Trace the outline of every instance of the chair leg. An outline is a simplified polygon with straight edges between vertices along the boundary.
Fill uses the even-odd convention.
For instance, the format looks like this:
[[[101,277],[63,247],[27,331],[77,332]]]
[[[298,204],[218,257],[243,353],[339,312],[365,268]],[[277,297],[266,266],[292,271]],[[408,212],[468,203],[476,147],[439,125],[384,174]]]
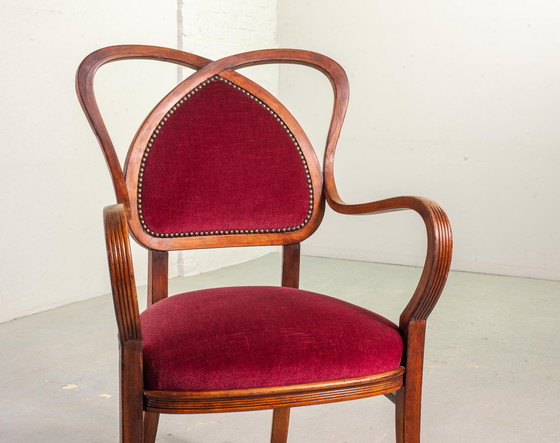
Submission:
[[[414,399],[412,395],[408,395],[404,387],[396,392],[396,443],[420,443],[420,429],[421,407],[419,399]]]
[[[288,434],[290,412],[290,408],[279,408],[273,410],[273,419],[271,435],[271,443],[286,443]]]
[[[141,371],[137,370],[141,367],[141,341],[125,343],[121,345],[121,360],[120,364],[121,368],[120,381],[120,443],[138,443],[143,441],[143,401],[142,380]]]
[[[425,329],[425,322],[411,322],[409,325],[407,341],[407,357],[405,378],[404,385],[396,393],[396,439],[397,443],[420,443],[421,407],[424,345]]]
[[[159,413],[144,412],[144,417],[143,430],[144,434],[143,439],[143,443],[154,443],[156,439],[158,423],[159,421]]]
[[[120,439],[120,443],[137,443],[142,442],[143,427],[142,404],[129,397],[131,396],[121,396]]]

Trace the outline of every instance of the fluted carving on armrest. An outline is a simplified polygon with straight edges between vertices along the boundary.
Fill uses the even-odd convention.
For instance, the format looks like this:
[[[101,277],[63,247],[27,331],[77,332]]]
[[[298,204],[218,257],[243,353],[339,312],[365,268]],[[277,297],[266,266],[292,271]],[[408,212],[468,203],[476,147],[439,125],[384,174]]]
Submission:
[[[123,204],[116,204],[104,208],[104,222],[107,251],[114,306],[121,344],[133,340],[141,340],[141,334],[139,313],[134,275],[125,210]]]
[[[400,325],[403,329],[410,321],[426,320],[437,302],[445,284],[450,267],[452,252],[452,233],[449,221],[444,211],[437,203],[425,198],[410,196],[397,197],[378,201],[359,204],[345,204],[339,196],[335,186],[330,188],[332,195],[327,189],[327,199],[331,207],[337,212],[347,214],[369,214],[395,211],[408,209],[416,211],[422,218],[425,224],[427,232],[427,252],[423,271],[417,287],[411,299],[400,316]]]

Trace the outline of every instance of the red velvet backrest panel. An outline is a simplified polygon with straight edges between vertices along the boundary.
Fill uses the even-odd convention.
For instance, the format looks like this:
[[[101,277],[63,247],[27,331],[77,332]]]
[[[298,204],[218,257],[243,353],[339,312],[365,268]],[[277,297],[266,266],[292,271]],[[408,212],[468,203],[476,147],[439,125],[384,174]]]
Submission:
[[[130,201],[130,226],[133,235],[140,243],[150,248],[167,250],[231,246],[288,244],[298,242],[309,236],[318,227],[324,212],[323,182],[319,162],[305,134],[293,116],[268,92],[247,78],[230,69],[223,69],[215,62],[194,74],[171,91],[153,110],[140,128],[129,151],[125,168],[126,184]]]
[[[299,229],[309,221],[313,206],[313,195],[307,163],[295,138],[286,125],[270,107],[250,93],[231,82],[215,75],[190,91],[167,113],[151,136],[144,152],[138,185],[138,211],[142,227],[149,235],[157,237],[180,237],[233,234],[284,232]]]
[[[348,102],[348,79],[342,67],[330,58],[314,52],[295,49],[266,49],[237,54],[213,61],[190,53],[168,48],[140,45],[118,45],[100,49],[87,56],[79,66],[76,78],[76,88],[81,105],[100,144],[112,178],[117,202],[124,205],[131,234],[143,246],[156,250],[168,250],[257,245],[285,245],[301,242],[317,229],[324,215],[326,189],[331,196],[337,194],[333,179],[333,160]],[[132,59],[145,59],[178,64],[197,71],[166,95],[145,118],[131,144],[124,167],[120,163],[96,101],[94,90],[95,72],[106,63]],[[249,79],[237,73],[236,69],[257,65],[282,63],[302,65],[319,71],[329,79],[335,95],[324,154],[324,175],[329,178],[323,187],[323,173],[315,152],[300,125],[277,99]]]

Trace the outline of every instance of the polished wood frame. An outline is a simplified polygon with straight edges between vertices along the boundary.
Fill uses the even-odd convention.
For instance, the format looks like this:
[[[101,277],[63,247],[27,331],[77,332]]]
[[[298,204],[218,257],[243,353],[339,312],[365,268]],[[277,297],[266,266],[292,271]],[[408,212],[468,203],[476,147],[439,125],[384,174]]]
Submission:
[[[423,362],[426,321],[442,292],[451,263],[452,239],[450,224],[444,212],[436,203],[423,198],[407,196],[359,204],[347,204],[340,197],[334,179],[334,155],[348,103],[349,92],[347,76],[339,65],[329,58],[313,52],[289,49],[274,49],[249,52],[214,61],[173,49],[147,46],[125,45],[104,48],[93,53],[84,60],[78,69],[76,87],[80,102],[104,153],[113,182],[117,204],[105,207],[104,216],[107,250],[115,310],[119,334],[121,364],[120,368],[121,442],[155,442],[159,413],[198,413],[274,409],[271,443],[284,443],[287,439],[290,407],[354,399],[384,394],[396,404],[396,442],[414,443],[420,441],[420,412]],[[283,245],[282,285],[297,288],[299,283],[300,242],[315,231],[322,219],[325,201],[337,212],[344,214],[373,214],[407,209],[417,212],[423,220],[427,231],[427,252],[424,268],[416,290],[400,316],[399,327],[405,344],[402,365],[393,371],[357,378],[299,385],[254,389],[205,392],[168,392],[143,390],[142,341],[134,275],[128,235],[149,250],[148,305],[167,297],[168,250],[251,245]],[[309,164],[315,194],[312,220],[302,229],[291,233],[228,235],[188,238],[157,238],[147,235],[140,227],[135,213],[138,155],[159,120],[186,92],[207,79],[217,74],[244,88],[267,103],[286,123],[297,139]],[[97,105],[93,87],[94,74],[105,63],[125,59],[148,59],[172,62],[198,71],[174,88],[151,112],[140,128],[133,142],[123,171]],[[334,102],[324,157],[324,169],[322,173],[309,141],[291,114],[265,90],[233,70],[266,63],[288,63],[305,65],[320,71],[328,77],[333,88]]]

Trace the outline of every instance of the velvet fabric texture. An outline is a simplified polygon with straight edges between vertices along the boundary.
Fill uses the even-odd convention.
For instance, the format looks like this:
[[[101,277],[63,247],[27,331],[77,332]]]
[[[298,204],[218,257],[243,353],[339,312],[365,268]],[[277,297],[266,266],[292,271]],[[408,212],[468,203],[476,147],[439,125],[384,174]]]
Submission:
[[[298,289],[279,287],[230,287],[196,291],[173,296],[156,303],[141,314],[143,345],[145,390],[192,391],[242,389],[318,382],[376,374],[397,368],[401,363],[403,344],[397,325],[370,311],[331,297]]]
[[[304,223],[312,200],[303,161],[291,136],[268,110],[250,96],[219,79],[202,86],[170,114],[153,141],[142,172],[141,196],[142,216],[147,227],[157,233],[177,233],[291,228]]]

